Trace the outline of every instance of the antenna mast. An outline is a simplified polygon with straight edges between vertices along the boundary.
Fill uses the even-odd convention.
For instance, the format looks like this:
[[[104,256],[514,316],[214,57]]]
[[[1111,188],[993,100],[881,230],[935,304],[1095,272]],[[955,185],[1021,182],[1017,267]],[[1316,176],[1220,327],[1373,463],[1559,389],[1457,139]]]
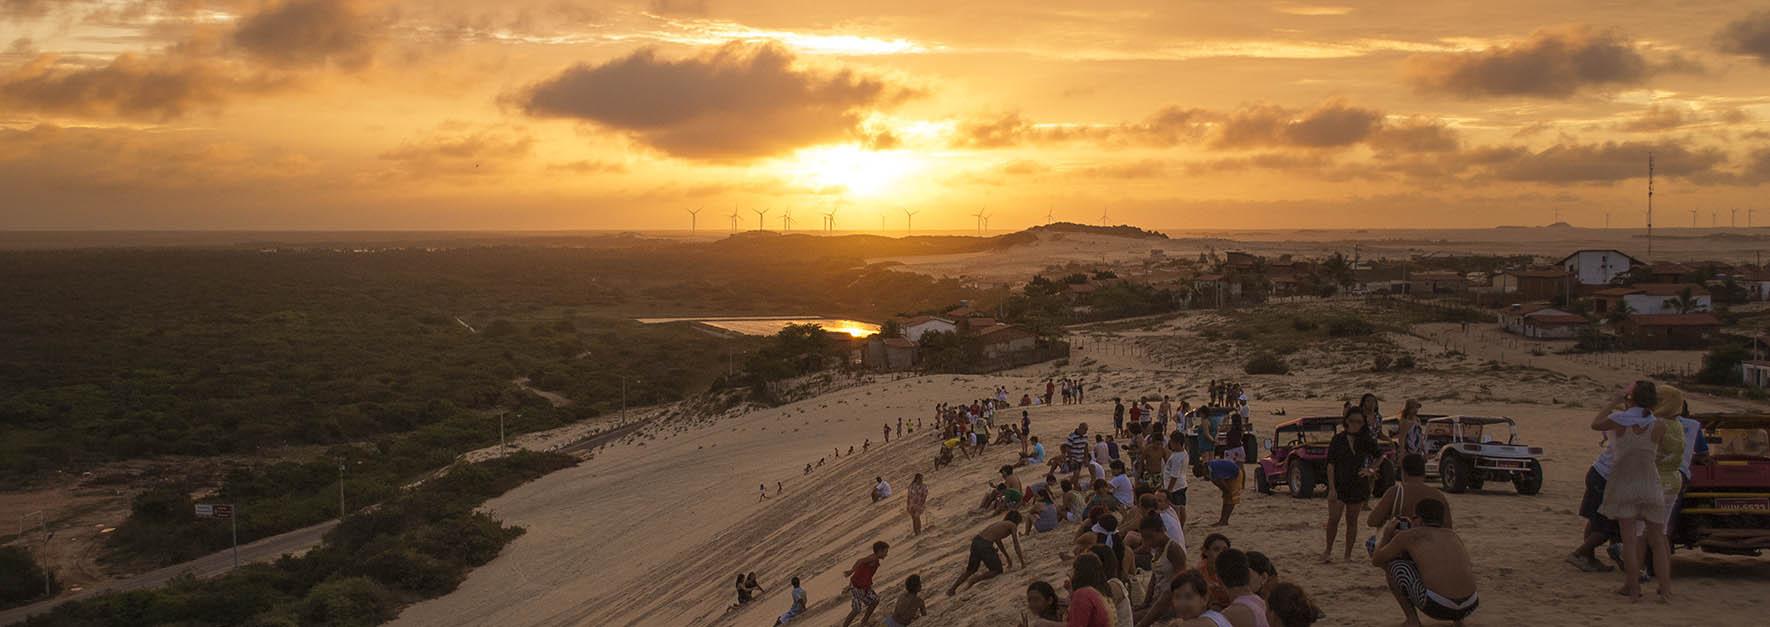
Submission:
[[[1647,197],[1647,255],[1651,260],[1653,253],[1652,245],[1653,207],[1654,183],[1653,178],[1654,168],[1652,152],[1648,153],[1648,173],[1649,175]]]

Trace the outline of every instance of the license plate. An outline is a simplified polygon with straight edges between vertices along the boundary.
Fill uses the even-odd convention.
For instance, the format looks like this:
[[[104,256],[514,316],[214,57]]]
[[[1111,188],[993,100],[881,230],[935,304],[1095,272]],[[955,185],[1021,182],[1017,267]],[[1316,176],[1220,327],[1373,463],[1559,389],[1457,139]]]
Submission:
[[[1761,510],[1770,511],[1770,499],[1760,498],[1717,498],[1715,501],[1715,507],[1719,509],[1750,510]]]
[[[1521,462],[1511,461],[1498,461],[1494,463],[1498,468],[1513,469],[1521,469],[1525,467],[1525,464]]]

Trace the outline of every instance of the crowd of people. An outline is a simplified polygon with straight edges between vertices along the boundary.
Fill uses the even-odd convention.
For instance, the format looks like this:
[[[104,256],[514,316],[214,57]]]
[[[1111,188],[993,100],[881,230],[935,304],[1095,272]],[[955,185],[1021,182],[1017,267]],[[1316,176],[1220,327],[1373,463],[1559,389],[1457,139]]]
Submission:
[[[1027,586],[1022,626],[1129,627],[1164,625],[1215,627],[1300,627],[1324,618],[1298,583],[1281,580],[1272,561],[1263,553],[1233,548],[1228,534],[1208,534],[1192,560],[1186,533],[1190,484],[1203,481],[1215,488],[1222,501],[1214,528],[1226,528],[1246,486],[1244,467],[1254,452],[1243,448],[1252,429],[1246,392],[1237,383],[1212,381],[1208,401],[1194,408],[1184,397],[1113,399],[1113,433],[1091,433],[1088,422],[1078,423],[1051,456],[1032,430],[1027,409],[1014,416],[1004,387],[974,402],[936,405],[927,434],[938,442],[935,471],[963,459],[987,459],[989,443],[1020,445],[1012,463],[1002,463],[975,506],[992,520],[958,548],[967,559],[945,590],[951,596],[1026,563],[1021,537],[1062,532],[1069,573],[1064,582],[1034,581]],[[1412,626],[1421,616],[1459,623],[1479,606],[1470,557],[1454,530],[1447,498],[1425,482],[1424,441],[1413,437],[1419,430],[1419,403],[1408,401],[1396,439],[1402,461],[1398,480],[1380,495],[1372,495],[1380,413],[1374,395],[1346,405],[1345,423],[1331,446],[1326,563],[1343,521],[1346,532],[1344,559],[1349,563],[1360,520],[1374,531],[1364,546]],[[874,582],[891,546],[882,540],[844,572],[849,611],[841,624],[870,624],[881,600]],[[920,574],[910,576],[882,621],[890,627],[907,627],[926,613]],[[914,536],[927,531],[928,479],[919,472],[909,482],[904,502]],[[1045,394],[1080,399],[1082,385],[1060,380],[1046,382]],[[803,613],[805,593],[794,579],[792,607],[776,621],[786,625]],[[873,503],[889,499],[893,490],[884,477],[876,477],[868,492]],[[740,601],[760,588],[740,575],[738,586]],[[1044,472],[1038,481],[1023,481],[1019,474],[1028,467]],[[884,436],[893,441],[906,437],[886,426]]]

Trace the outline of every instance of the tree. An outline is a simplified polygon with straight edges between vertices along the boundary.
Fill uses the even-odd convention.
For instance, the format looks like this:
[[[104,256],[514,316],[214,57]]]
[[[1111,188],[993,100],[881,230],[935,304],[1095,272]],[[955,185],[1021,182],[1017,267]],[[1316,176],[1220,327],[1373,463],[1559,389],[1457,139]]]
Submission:
[[[1606,315],[1605,320],[1612,324],[1619,324],[1629,319],[1630,316],[1636,313],[1633,309],[1627,302],[1619,301],[1618,305]]]
[[[1694,296],[1692,287],[1685,287],[1679,295],[1668,299],[1664,303],[1667,308],[1674,309],[1681,314],[1689,313],[1700,308],[1700,301]]]
[[[23,604],[43,596],[46,590],[53,591],[58,590],[59,586],[52,575],[41,567],[24,548],[17,546],[0,546],[0,608],[10,607]]]
[[[884,338],[892,338],[901,337],[903,332],[901,323],[895,319],[888,319],[880,325],[880,336]]]

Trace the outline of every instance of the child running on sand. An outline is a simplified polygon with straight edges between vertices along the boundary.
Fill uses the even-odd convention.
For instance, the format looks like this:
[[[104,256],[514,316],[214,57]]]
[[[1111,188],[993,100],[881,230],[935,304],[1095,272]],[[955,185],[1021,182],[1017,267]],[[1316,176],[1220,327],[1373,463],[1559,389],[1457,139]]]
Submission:
[[[948,597],[956,594],[959,588],[968,582],[972,585],[1001,574],[1005,567],[1012,567],[1013,560],[1006,559],[1006,547],[1002,545],[1004,539],[1012,540],[1015,556],[1025,563],[1018,540],[1018,527],[1022,520],[1020,511],[1008,511],[1002,520],[992,523],[971,539],[966,569],[947,591]],[[988,571],[980,575],[976,574],[980,565],[987,566]]]
[[[905,582],[905,594],[899,597],[891,613],[886,616],[884,623],[885,627],[908,627],[916,619],[927,614],[925,603],[918,595],[922,587],[922,582],[919,575],[910,575]]]
[[[861,615],[861,625],[869,622],[879,600],[877,593],[872,589],[873,579],[882,561],[888,554],[889,544],[883,541],[877,541],[872,546],[872,553],[856,562],[853,567],[842,574],[849,577],[849,591],[851,598],[851,611],[842,622],[843,627],[850,625],[857,615]]]

